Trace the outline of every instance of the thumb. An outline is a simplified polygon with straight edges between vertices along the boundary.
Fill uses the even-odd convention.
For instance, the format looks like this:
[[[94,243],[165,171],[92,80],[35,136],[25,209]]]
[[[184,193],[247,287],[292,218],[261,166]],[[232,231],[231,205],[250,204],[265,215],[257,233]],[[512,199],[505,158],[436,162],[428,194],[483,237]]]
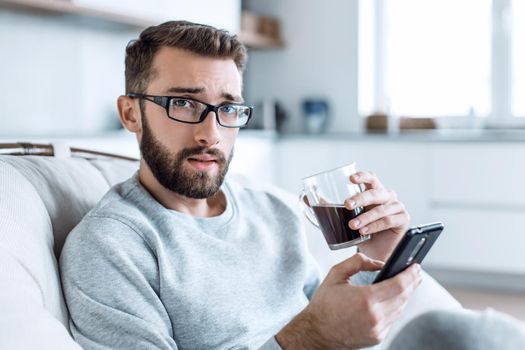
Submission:
[[[384,266],[384,262],[380,260],[376,260],[372,259],[361,253],[357,253],[351,257],[332,267],[325,279],[326,282],[330,284],[347,283],[349,277],[361,271],[374,271],[378,270]]]

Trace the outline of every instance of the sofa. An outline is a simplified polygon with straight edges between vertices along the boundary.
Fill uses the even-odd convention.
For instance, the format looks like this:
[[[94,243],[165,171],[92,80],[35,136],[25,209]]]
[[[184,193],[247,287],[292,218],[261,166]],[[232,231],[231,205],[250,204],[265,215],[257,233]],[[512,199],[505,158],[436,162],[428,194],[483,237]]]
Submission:
[[[64,145],[0,144],[0,349],[80,349],[69,333],[69,317],[62,293],[57,261],[67,234],[96,203],[111,186],[128,178],[138,169],[138,161],[131,158],[73,148]],[[431,309],[460,308],[459,303],[443,288],[430,277],[425,275],[424,281],[405,312],[402,320],[393,327],[392,336],[407,322],[423,312]],[[320,234],[308,236],[310,248],[325,246]],[[318,261],[325,263],[329,253],[318,249],[311,249]]]
[[[0,214],[0,349],[81,349],[70,336],[68,328],[69,316],[62,294],[57,260],[68,233],[112,185],[128,178],[138,169],[138,161],[122,157],[61,146],[47,147],[43,145],[19,144],[0,147]]]

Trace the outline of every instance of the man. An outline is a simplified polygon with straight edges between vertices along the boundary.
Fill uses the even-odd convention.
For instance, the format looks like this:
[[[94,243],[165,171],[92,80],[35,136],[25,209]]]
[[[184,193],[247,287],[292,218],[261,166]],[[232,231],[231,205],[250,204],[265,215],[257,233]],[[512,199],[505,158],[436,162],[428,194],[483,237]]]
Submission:
[[[409,216],[393,192],[385,189],[374,173],[361,172],[350,178],[354,183],[366,185],[366,191],[347,200],[346,207],[367,206],[369,210],[350,222],[351,227],[374,237],[360,246],[361,252],[333,267],[322,283],[317,265],[307,250],[300,219],[279,193],[270,193],[253,186],[243,186],[231,180],[224,181],[239,129],[249,121],[251,110],[242,99],[242,74],[247,58],[244,46],[233,36],[211,27],[185,22],[169,22],[146,29],[126,50],[126,95],[118,97],[118,108],[122,125],[137,136],[141,152],[140,168],[135,176],[111,189],[100,202],[69,235],[60,260],[64,291],[71,317],[71,331],[77,342],[87,349],[202,349],[225,348],[304,349],[360,348],[380,343],[421,281],[420,268],[415,265],[393,278],[370,286],[371,280],[408,227]]]

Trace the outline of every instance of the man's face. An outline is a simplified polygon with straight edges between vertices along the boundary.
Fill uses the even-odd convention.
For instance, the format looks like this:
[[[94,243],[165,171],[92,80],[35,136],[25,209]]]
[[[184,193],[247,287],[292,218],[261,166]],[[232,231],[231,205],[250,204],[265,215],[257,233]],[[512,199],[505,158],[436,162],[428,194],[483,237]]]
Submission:
[[[142,116],[142,133],[140,143],[142,157],[159,183],[166,188],[185,197],[201,199],[213,196],[221,186],[233,155],[233,148],[238,129],[225,128],[217,124],[215,113],[211,112],[201,124],[186,124],[169,119],[164,108],[149,101],[143,101],[141,110]],[[164,96],[178,96],[192,98],[216,105],[227,102],[241,102],[241,76],[233,60],[226,60],[199,56],[182,50],[164,47],[158,52],[153,61],[154,74],[145,94]]]

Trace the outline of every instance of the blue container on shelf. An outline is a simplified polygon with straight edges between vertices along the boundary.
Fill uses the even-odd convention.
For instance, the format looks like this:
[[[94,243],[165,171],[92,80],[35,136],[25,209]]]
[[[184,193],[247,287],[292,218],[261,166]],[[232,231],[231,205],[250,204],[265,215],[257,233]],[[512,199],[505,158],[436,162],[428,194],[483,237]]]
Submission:
[[[327,101],[323,99],[305,99],[302,104],[304,126],[305,132],[314,134],[326,132],[326,130],[329,118],[329,106]]]

